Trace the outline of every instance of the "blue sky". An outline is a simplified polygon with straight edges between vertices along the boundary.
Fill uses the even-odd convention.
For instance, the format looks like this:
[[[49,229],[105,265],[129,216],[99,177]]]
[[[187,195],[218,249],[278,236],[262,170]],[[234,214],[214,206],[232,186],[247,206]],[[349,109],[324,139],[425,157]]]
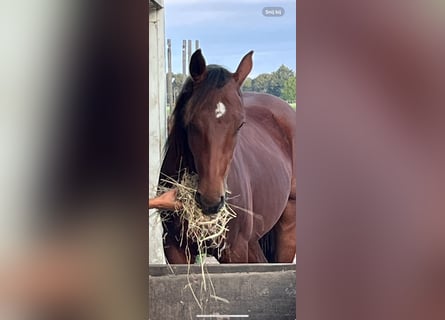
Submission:
[[[165,0],[165,27],[166,37],[172,40],[172,66],[174,74],[182,72],[182,40],[192,40],[192,53],[195,47],[195,40],[199,40],[202,51],[208,64],[219,64],[234,72],[242,57],[250,50],[254,50],[254,67],[249,77],[254,77],[262,73],[274,72],[282,63],[295,71],[296,57],[296,0],[290,0],[203,0]],[[261,13],[264,7],[282,7],[286,13],[280,17],[266,17]]]

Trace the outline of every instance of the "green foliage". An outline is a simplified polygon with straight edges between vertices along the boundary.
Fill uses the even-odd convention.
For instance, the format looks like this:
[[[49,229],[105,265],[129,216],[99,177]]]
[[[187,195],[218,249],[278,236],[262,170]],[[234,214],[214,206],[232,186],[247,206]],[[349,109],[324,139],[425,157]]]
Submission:
[[[296,77],[294,76],[290,76],[285,82],[282,91],[282,99],[283,99],[289,102],[295,102],[296,100]]]
[[[263,73],[252,79],[248,78],[245,83],[243,87],[243,91],[247,91],[262,92],[277,96],[289,102],[294,102],[296,99],[296,88],[295,73],[289,68],[282,64],[277,70],[271,73]]]
[[[253,91],[252,86],[252,82],[253,82],[251,78],[248,77],[244,82],[242,88],[243,91]]]
[[[256,78],[255,77],[252,81],[252,91],[259,92],[268,92],[268,89],[270,85],[271,74],[267,74],[266,73],[258,75]]]
[[[277,70],[271,73],[271,76],[268,89],[267,92],[270,94],[283,98],[282,93],[283,90],[286,82],[289,78],[294,76],[293,71],[287,67],[283,65],[281,65]]]

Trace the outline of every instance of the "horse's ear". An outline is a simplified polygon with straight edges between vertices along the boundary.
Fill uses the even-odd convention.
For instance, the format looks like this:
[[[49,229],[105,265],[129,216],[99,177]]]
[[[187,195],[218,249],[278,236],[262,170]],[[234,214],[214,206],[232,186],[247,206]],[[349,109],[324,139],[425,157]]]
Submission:
[[[190,61],[189,72],[190,70],[190,75],[192,78],[194,82],[198,82],[202,80],[203,79],[205,75],[207,70],[206,67],[206,62],[202,54],[201,49],[199,49],[195,51],[191,57]]]
[[[241,87],[243,83],[252,69],[253,65],[253,60],[252,58],[254,51],[252,50],[246,54],[242,59],[235,73],[234,72],[234,77],[240,87]]]

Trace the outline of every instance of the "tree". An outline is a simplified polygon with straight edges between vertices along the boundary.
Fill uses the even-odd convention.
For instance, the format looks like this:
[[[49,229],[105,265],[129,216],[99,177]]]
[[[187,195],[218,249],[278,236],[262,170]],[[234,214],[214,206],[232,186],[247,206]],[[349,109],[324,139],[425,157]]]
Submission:
[[[257,77],[252,80],[252,87],[253,91],[258,92],[266,92],[268,91],[271,75],[271,74],[264,73],[257,76]]]
[[[289,78],[294,77],[294,75],[293,71],[284,65],[281,65],[276,71],[272,72],[267,92],[270,94],[280,97],[284,99],[282,95],[285,83]]]
[[[297,77],[293,76],[289,78],[288,78],[284,84],[284,86],[282,92],[282,99],[283,99],[289,102],[295,102],[296,100],[296,78]]]
[[[294,72],[289,68],[282,64],[277,70],[271,73],[264,73],[259,75],[251,81],[251,86],[245,88],[245,91],[265,92],[276,96],[286,100],[283,96],[285,83],[291,78],[295,78]]]
[[[252,84],[253,84],[253,80],[249,77],[247,78],[246,78],[243,84],[242,89],[244,91],[253,91]]]
[[[282,80],[286,80],[291,77],[294,76],[294,72],[291,69],[284,65],[281,65],[276,71],[272,73],[275,76],[279,79]]]

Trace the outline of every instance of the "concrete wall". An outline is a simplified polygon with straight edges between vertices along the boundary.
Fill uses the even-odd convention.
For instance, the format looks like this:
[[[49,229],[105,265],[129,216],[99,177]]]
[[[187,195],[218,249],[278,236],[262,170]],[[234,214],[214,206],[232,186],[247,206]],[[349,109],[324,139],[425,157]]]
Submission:
[[[163,0],[150,1],[149,28],[149,112],[150,116],[149,125],[149,175],[150,197],[155,196],[157,182],[162,158],[162,149],[165,142],[167,133],[166,127],[166,112],[165,108],[166,98],[165,61],[165,26],[164,17]],[[150,210],[149,227],[150,236],[149,239],[149,263],[165,263],[161,238],[161,227],[156,210]]]

